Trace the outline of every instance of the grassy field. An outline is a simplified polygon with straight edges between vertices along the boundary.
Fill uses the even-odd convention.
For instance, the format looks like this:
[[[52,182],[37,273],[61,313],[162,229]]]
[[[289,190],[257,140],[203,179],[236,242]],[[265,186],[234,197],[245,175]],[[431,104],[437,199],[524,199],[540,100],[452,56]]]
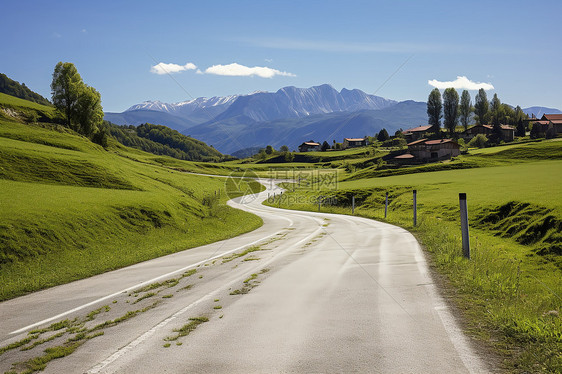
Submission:
[[[27,124],[27,119],[16,115],[0,117],[0,260],[0,300],[89,276],[188,248],[235,236],[259,227],[262,223],[258,217],[225,206],[226,198],[262,188],[254,182],[244,181],[240,186],[240,191],[225,191],[228,186],[224,178],[215,178],[189,174],[171,169],[154,160],[156,156],[121,146],[115,142],[106,150],[58,125],[41,123]]]
[[[475,152],[474,161],[482,163],[475,168],[429,172],[338,182],[337,187],[320,183],[295,188],[294,192],[286,192],[282,198],[268,204],[285,208],[318,211],[317,197],[329,198],[320,210],[327,212],[351,214],[351,197],[355,195],[357,207],[354,214],[384,221],[384,207],[385,193],[389,191],[390,201],[387,222],[399,225],[413,232],[428,252],[432,266],[445,278],[445,295],[454,303],[466,322],[465,329],[497,353],[506,372],[562,372],[562,249],[562,179],[561,140],[493,148]],[[471,231],[472,257],[470,262],[462,257],[459,221],[458,195],[461,191],[467,193]],[[417,189],[418,225],[413,227],[412,192]],[[293,185],[287,184],[289,191],[293,190]]]

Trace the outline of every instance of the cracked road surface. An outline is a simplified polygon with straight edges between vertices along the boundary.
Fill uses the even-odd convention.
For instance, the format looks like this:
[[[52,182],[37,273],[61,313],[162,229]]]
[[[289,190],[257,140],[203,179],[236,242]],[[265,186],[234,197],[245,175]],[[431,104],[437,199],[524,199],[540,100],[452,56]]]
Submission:
[[[472,348],[434,286],[419,245],[410,233],[398,227],[357,217],[283,210],[262,206],[261,201],[280,191],[273,183],[267,183],[267,190],[255,196],[232,199],[230,205],[259,215],[265,223],[261,228],[238,237],[156,259],[122,269],[0,303],[0,347],[12,347],[0,352],[0,371],[23,372],[41,359],[45,373],[307,373],[315,372],[402,373],[483,373],[489,370]]]

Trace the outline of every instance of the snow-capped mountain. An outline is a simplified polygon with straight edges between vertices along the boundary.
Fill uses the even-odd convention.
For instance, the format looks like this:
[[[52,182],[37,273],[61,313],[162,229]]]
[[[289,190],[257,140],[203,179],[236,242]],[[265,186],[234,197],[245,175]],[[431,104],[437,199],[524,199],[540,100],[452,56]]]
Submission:
[[[321,138],[332,134],[337,137],[346,136],[361,136],[372,133],[387,123],[389,129],[399,126],[406,127],[413,121],[412,127],[417,126],[425,114],[425,110],[417,110],[422,114],[392,122],[382,111],[380,116],[372,114],[353,116],[356,112],[390,109],[397,105],[396,101],[368,94],[358,89],[343,89],[339,92],[327,84],[308,88],[284,87],[275,92],[256,92],[245,95],[235,95],[220,97],[202,98],[170,104],[157,101],[147,101],[133,106],[121,113],[106,113],[105,119],[117,124],[138,125],[146,122],[164,125],[212,144],[223,152],[230,152],[250,146],[275,143],[282,140],[289,146],[301,141],[301,137],[314,136]],[[306,135],[295,130],[307,126]],[[287,138],[289,131],[288,126],[292,127],[292,139]],[[326,125],[323,116],[329,121],[330,126]],[[341,133],[335,129],[342,127]],[[346,124],[343,128],[341,123]]]
[[[240,116],[258,122],[275,120],[283,118],[301,118],[316,114],[339,112],[348,112],[368,109],[377,110],[396,104],[396,101],[386,99],[373,95],[369,95],[358,89],[351,90],[343,89],[339,92],[329,85],[325,84],[308,88],[284,87],[274,93],[263,92],[240,96],[222,113],[212,121],[219,121]]]

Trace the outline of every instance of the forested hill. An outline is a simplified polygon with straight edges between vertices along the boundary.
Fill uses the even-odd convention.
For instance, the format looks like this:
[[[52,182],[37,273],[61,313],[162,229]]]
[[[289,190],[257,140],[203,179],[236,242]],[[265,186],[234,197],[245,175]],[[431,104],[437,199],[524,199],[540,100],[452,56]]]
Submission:
[[[50,106],[51,104],[47,99],[29,89],[24,83],[20,84],[20,83],[11,79],[4,74],[0,73],[0,93],[4,93],[13,96],[30,101],[41,104]]]
[[[184,160],[195,161],[219,161],[223,160],[227,157],[215,149],[200,141],[184,135],[165,126],[146,123],[138,126],[119,126],[104,120],[104,125],[112,136],[123,145],[135,148],[158,155],[165,155]]]

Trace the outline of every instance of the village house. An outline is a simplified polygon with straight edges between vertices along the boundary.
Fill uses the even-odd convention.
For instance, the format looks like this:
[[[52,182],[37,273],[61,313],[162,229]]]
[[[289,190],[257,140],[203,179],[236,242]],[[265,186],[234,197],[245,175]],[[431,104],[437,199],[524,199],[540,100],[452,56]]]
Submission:
[[[540,120],[533,122],[533,127],[538,125],[540,129],[538,132],[541,134],[546,134],[547,131],[551,129],[556,134],[562,134],[562,114],[544,114]]]
[[[359,147],[366,146],[367,144],[367,139],[365,138],[344,138],[342,145],[343,149]]]
[[[460,155],[460,145],[452,139],[439,139],[435,140],[421,139],[408,144],[408,151],[409,152],[395,157],[392,160],[398,163],[407,163],[412,162],[416,163],[423,162],[438,161],[448,159]]]
[[[298,148],[299,148],[299,152],[320,151],[321,150],[321,146],[319,143],[315,142],[312,140],[311,140],[307,142],[303,142]]]
[[[402,131],[402,133],[404,137],[408,143],[411,142],[418,140],[424,137],[429,132],[430,132],[432,126],[431,125],[427,125],[425,126],[420,126]]]
[[[477,124],[466,130],[462,133],[462,137],[467,140],[469,140],[479,134],[482,134],[489,138],[493,131],[493,126],[487,125]],[[502,139],[503,141],[508,142],[513,141],[515,133],[515,128],[511,126],[505,125],[501,125]]]

